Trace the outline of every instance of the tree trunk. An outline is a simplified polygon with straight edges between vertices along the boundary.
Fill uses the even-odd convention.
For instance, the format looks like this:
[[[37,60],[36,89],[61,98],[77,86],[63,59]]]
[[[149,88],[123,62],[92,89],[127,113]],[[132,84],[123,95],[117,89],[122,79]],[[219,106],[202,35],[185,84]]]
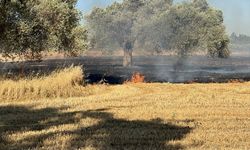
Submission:
[[[133,63],[132,60],[132,50],[124,49],[123,65],[125,67],[131,67]]]

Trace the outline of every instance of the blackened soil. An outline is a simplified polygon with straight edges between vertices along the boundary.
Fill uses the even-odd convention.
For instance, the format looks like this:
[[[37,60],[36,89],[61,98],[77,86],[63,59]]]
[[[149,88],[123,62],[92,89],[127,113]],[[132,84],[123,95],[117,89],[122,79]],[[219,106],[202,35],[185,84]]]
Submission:
[[[72,65],[76,66],[81,65],[84,69],[85,76],[88,83],[100,83],[119,84],[130,79],[134,72],[138,72],[144,75],[147,82],[161,82],[184,83],[196,82],[201,83],[220,82],[218,83],[227,82],[232,80],[245,81],[250,81],[250,57],[232,57],[228,59],[215,59],[199,56],[186,58],[185,60],[181,60],[173,56],[152,56],[146,57],[133,57],[134,67],[122,67],[122,57],[81,57],[69,59],[63,59],[45,60],[41,62],[26,62],[20,65],[12,63],[0,63],[0,74],[10,78],[14,76],[22,74],[26,76],[48,74],[57,69],[68,67]]]

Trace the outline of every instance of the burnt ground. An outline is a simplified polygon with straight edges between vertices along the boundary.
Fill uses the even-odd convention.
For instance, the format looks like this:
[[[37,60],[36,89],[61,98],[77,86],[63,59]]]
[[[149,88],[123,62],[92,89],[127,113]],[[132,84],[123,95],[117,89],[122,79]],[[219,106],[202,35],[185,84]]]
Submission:
[[[21,71],[17,64],[9,63],[0,63],[0,74],[7,76],[17,75],[21,72],[27,76],[31,74],[44,74],[49,73],[59,68],[67,67],[72,65],[83,65],[85,76],[88,83],[106,82],[112,84],[118,84],[130,79],[134,72],[138,72],[144,75],[147,82],[163,82],[182,83],[197,82],[201,83],[218,82],[227,82],[231,80],[250,81],[250,57],[234,56],[228,59],[214,59],[200,56],[190,57],[184,60],[180,60],[173,56],[143,56],[134,57],[134,66],[129,68],[122,67],[122,57],[113,56],[115,57],[81,57],[69,59],[63,59],[45,60],[41,62],[25,62]]]

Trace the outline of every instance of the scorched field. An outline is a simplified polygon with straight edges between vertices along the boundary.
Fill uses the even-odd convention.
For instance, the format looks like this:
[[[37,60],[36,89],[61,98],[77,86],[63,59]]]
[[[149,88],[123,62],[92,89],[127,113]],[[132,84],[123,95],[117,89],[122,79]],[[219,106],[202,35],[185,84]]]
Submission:
[[[78,68],[71,68],[70,72],[75,72],[69,75],[66,70],[44,78],[17,81],[2,80],[0,90],[1,94],[0,111],[0,149],[109,149],[222,149],[250,149],[250,83],[233,83],[187,84],[155,83],[128,83],[120,85],[92,85],[82,86],[78,85],[79,78],[75,75],[81,69]],[[46,86],[49,86],[51,91],[47,90]],[[43,86],[35,86],[39,84],[43,84]],[[69,94],[62,94],[61,91]]]

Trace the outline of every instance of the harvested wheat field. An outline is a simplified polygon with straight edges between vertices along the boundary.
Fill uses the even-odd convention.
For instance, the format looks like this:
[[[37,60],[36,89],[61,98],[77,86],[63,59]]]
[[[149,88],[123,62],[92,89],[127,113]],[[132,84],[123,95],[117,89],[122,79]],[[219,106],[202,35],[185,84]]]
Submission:
[[[90,85],[84,88],[89,94],[83,97],[67,98],[30,99],[21,101],[12,99],[0,102],[0,149],[105,149],[212,149],[250,149],[250,83],[208,84],[149,84],[143,83],[133,84],[129,84],[111,86],[105,85]]]

